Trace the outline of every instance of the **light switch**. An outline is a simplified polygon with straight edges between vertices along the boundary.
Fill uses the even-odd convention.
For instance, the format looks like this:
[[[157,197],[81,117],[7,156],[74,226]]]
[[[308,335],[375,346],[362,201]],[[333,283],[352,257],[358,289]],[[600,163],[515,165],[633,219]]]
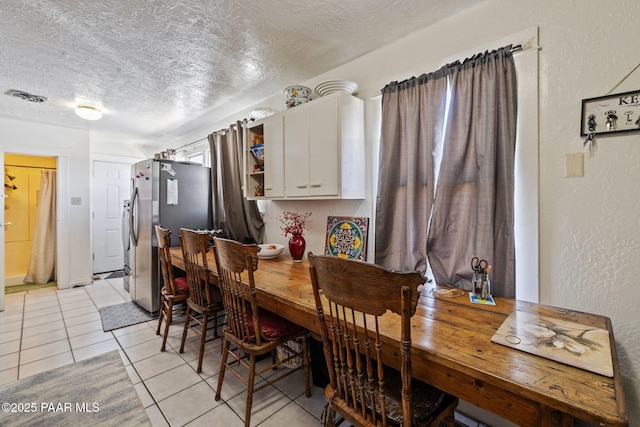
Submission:
[[[82,203],[81,198],[79,197],[72,197],[71,200],[71,205],[81,205]]]
[[[564,177],[584,177],[584,153],[566,153],[565,156],[565,170]]]

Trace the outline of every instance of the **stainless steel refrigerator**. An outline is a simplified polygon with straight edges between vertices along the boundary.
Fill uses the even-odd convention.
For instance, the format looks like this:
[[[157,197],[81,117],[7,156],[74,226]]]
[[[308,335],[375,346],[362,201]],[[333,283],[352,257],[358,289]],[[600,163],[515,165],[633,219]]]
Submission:
[[[211,209],[210,168],[199,165],[160,159],[149,159],[132,165],[132,189],[129,214],[131,243],[129,258],[130,275],[129,280],[129,290],[132,300],[151,313],[158,312],[162,278],[155,229],[155,224],[171,230],[171,246],[179,246],[179,228],[202,229],[209,229],[211,222]]]

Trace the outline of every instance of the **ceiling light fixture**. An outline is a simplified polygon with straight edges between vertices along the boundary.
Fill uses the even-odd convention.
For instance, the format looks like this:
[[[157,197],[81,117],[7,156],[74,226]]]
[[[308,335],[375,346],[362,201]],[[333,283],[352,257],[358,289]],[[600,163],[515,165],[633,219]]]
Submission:
[[[76,106],[75,113],[80,117],[87,120],[99,120],[102,116],[102,112],[97,109],[93,107],[85,106]]]

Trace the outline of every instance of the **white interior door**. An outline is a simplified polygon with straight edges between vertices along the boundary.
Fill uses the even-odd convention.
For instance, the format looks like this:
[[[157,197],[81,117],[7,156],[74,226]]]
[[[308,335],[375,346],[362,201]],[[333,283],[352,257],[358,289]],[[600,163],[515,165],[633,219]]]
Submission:
[[[5,235],[4,230],[5,192],[4,185],[0,193],[0,259],[2,260],[0,263],[0,311],[4,311],[5,301],[5,269],[4,262],[5,256],[4,249],[4,243]],[[4,151],[0,148],[0,168],[4,179]]]
[[[94,161],[93,202],[94,210],[93,243],[94,265],[93,274],[123,269],[123,248],[121,226],[124,200],[129,199],[129,183],[131,166],[128,164]]]

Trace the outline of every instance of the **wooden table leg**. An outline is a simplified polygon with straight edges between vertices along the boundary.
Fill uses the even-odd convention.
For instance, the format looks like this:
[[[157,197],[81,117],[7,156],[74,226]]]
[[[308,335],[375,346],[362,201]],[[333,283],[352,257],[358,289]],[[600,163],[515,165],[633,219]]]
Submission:
[[[541,426],[548,427],[573,427],[573,417],[546,406],[542,406],[541,422]]]

